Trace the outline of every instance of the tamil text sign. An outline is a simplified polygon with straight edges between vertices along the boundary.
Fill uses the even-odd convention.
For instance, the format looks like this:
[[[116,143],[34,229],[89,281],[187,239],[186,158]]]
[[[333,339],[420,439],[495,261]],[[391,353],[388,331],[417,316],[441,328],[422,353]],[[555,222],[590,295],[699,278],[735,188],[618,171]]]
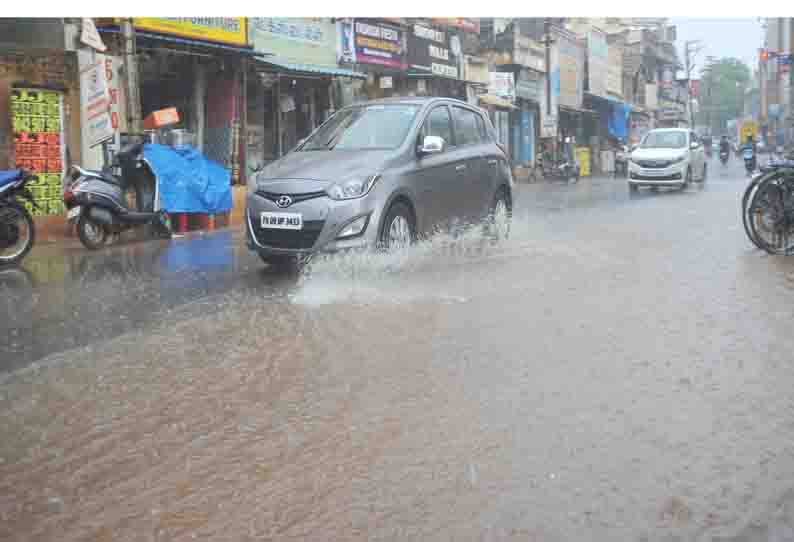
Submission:
[[[256,51],[270,54],[277,58],[291,62],[324,66],[337,66],[336,50],[337,26],[328,19],[316,18],[255,18],[248,19],[250,43]]]

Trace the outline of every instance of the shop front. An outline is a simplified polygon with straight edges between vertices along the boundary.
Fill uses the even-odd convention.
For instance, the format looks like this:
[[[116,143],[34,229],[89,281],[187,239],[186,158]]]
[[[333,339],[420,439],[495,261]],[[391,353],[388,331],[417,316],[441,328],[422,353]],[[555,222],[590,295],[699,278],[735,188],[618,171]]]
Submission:
[[[330,116],[343,102],[338,91],[338,80],[366,79],[366,75],[353,70],[340,68],[337,63],[337,24],[323,18],[249,18],[249,39],[257,55],[257,61],[250,67],[248,89],[248,117],[247,148],[252,164],[265,164],[279,157],[290,150]]]
[[[519,109],[515,106],[516,96],[515,80],[513,72],[489,72],[490,82],[487,93],[479,96],[480,105],[487,111],[495,128],[498,142],[505,148],[508,157],[512,158],[516,153],[513,148],[513,143],[511,133],[511,114]]]
[[[252,53],[247,44],[247,32],[246,19],[242,17],[228,18],[134,18],[141,111],[144,118],[152,112],[171,107],[177,108],[181,122],[171,128],[186,131],[183,141],[191,143],[208,158],[223,165],[230,171],[233,183],[243,183],[245,179],[245,149],[240,136],[245,120],[244,68]],[[119,27],[99,28],[111,54],[120,56],[123,48]]]
[[[513,130],[512,159],[525,167],[534,167],[536,159],[536,137],[538,132],[539,110],[545,83],[545,74],[530,68],[522,68],[518,73],[516,84],[517,111],[513,114]]]

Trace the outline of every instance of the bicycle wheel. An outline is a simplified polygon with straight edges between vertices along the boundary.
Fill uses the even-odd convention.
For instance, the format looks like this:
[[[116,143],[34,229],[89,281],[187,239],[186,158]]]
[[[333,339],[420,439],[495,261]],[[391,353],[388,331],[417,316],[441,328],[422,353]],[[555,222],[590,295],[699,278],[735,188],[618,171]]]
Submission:
[[[782,171],[781,174],[770,177],[759,184],[748,206],[748,212],[751,232],[753,238],[762,249],[771,254],[778,255],[789,255],[794,253],[794,179],[791,174],[787,175]]]
[[[757,248],[763,250],[763,247],[754,236],[750,226],[751,220],[749,209],[749,203],[757,191],[759,184],[770,175],[762,175],[752,180],[746,188],[743,194],[741,208],[743,227],[747,237]]]

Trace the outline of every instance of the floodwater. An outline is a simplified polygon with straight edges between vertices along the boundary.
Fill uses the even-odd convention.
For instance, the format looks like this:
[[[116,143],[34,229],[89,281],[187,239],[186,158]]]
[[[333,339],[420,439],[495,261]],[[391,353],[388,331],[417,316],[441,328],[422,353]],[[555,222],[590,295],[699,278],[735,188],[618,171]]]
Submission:
[[[512,239],[494,247],[474,235],[440,236],[399,256],[357,255],[315,261],[300,275],[277,275],[241,253],[239,236],[227,239],[235,264],[217,269],[202,261],[179,267],[217,286],[185,287],[163,268],[67,282],[81,301],[66,305],[100,330],[58,350],[56,343],[0,375],[0,541],[351,540],[611,540],[794,540],[794,336],[791,332],[794,262],[761,254],[743,237],[738,202],[745,182],[737,169],[713,174],[704,189],[628,195],[623,181],[602,179],[573,185],[519,186]],[[139,321],[140,308],[123,310],[123,296],[137,307],[142,297],[159,310],[157,318]],[[107,311],[89,312],[90,288]],[[110,329],[119,314],[131,323]]]

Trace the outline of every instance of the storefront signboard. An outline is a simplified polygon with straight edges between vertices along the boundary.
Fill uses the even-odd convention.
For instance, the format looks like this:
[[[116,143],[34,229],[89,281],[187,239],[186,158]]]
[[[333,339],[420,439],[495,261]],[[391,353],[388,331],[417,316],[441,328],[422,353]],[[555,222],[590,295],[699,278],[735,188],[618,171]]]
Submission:
[[[222,43],[239,46],[247,46],[246,17],[162,17],[160,18],[134,18],[133,23],[136,29],[213,42]]]
[[[268,53],[281,60],[296,63],[309,64],[319,66],[336,66],[337,62],[336,51],[337,29],[336,24],[325,18],[263,18],[253,17],[248,19],[250,42],[256,52]]]
[[[459,59],[457,53],[450,45],[450,36],[448,32],[419,24],[414,24],[409,31],[408,37],[407,60],[409,67],[413,70],[448,78],[459,79]]]

